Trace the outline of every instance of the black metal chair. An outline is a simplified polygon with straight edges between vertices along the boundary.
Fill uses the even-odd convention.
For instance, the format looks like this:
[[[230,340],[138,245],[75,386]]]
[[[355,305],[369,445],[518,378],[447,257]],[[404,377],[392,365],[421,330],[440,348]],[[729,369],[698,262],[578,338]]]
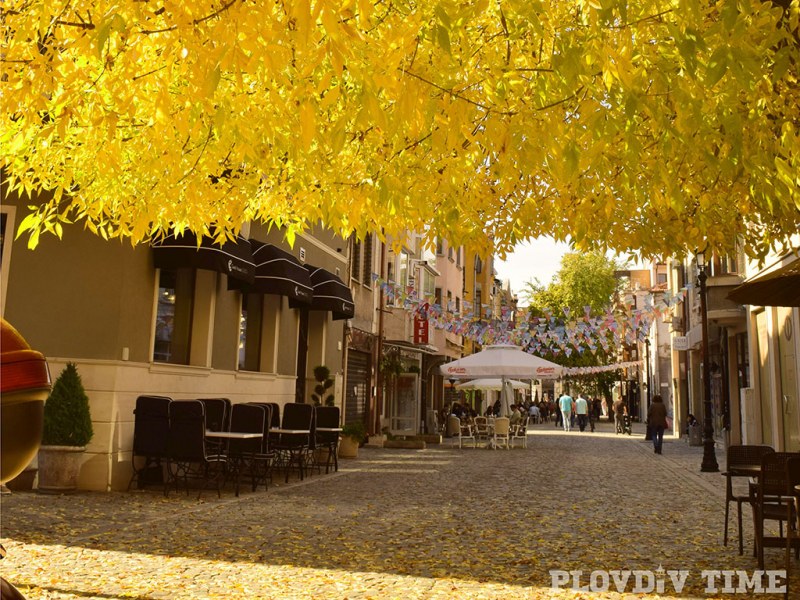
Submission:
[[[263,482],[266,491],[272,480],[272,467],[275,462],[276,454],[272,446],[273,442],[270,432],[272,428],[273,418],[273,406],[279,406],[274,403],[251,402],[250,404],[262,407],[265,412],[265,422],[261,450],[256,456],[256,474],[257,478],[254,482],[254,492],[257,488],[259,482]],[[279,421],[274,427],[279,428]]]
[[[736,471],[740,467],[748,467],[761,464],[761,457],[774,452],[772,447],[765,445],[733,445],[728,447],[726,458],[726,469],[723,474],[726,478],[725,520],[724,525],[724,545],[727,546],[728,538],[729,511],[731,502],[736,502],[737,506],[739,544],[739,555],[743,554],[742,511],[742,503],[748,503],[751,496],[742,494],[735,494],[733,490],[733,477],[747,477],[748,473]]]
[[[228,431],[229,427],[231,407],[231,403],[229,399],[225,398],[202,398],[198,400],[203,403],[205,410],[205,429],[212,431]]]
[[[144,395],[137,398],[134,413],[134,429],[132,453],[132,466],[133,472],[127,488],[129,490],[135,478],[137,481],[137,488],[141,489],[147,483],[157,483],[162,484],[164,477],[162,460],[166,458],[167,450],[167,439],[169,431],[169,408],[171,401],[169,397]],[[144,465],[138,468],[136,462],[137,457],[144,458]]]
[[[281,420],[281,429],[288,430],[301,430],[306,433],[292,434],[280,433],[277,442],[274,446],[278,459],[285,472],[285,482],[288,483],[290,470],[296,462],[299,473],[300,479],[304,480],[306,458],[310,447],[310,434],[313,420],[314,408],[311,404],[297,403],[287,403],[283,408],[283,416]]]
[[[240,481],[243,470],[249,471],[252,490],[255,491],[260,477],[259,460],[265,460],[261,458],[264,435],[267,431],[267,408],[252,403],[236,404],[232,406],[230,426],[231,431],[245,433],[259,433],[262,437],[249,439],[232,439],[228,441],[227,455],[231,474],[235,477],[235,495],[239,496]]]
[[[340,428],[340,411],[339,407],[333,406],[321,406],[316,408],[316,447],[320,449],[327,449],[327,454],[325,468],[325,474],[329,472],[330,465],[332,459],[335,471],[338,471],[338,446],[340,434],[336,432],[319,431],[319,428]],[[318,469],[322,466],[317,464]]]
[[[165,479],[164,494],[168,495],[169,484],[174,483],[177,491],[179,481],[183,480],[188,496],[189,488],[189,478],[202,480],[198,499],[213,474],[217,485],[218,498],[221,496],[221,482],[227,462],[226,458],[222,453],[207,454],[205,433],[206,423],[203,403],[196,400],[184,400],[170,402],[170,423],[167,447],[167,478]]]

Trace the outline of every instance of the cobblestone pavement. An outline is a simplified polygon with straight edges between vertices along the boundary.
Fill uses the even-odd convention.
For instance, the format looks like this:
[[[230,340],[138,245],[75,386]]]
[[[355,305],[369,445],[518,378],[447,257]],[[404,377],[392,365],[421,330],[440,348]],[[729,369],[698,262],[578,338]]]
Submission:
[[[750,594],[709,593],[701,571],[732,569],[754,573],[749,524],[744,557],[737,554],[735,524],[728,548],[722,545],[724,478],[718,473],[699,472],[703,448],[689,447],[684,440],[665,439],[664,455],[656,456],[640,431],[631,436],[615,436],[604,422],[595,433],[563,432],[550,425],[534,425],[527,449],[496,450],[451,447],[448,443],[419,451],[362,448],[358,460],[343,461],[339,473],[311,478],[270,487],[269,491],[243,494],[204,492],[202,499],[175,493],[166,498],[158,490],[126,493],[79,493],[62,497],[20,492],[2,498],[2,540],[9,552],[0,569],[29,599],[104,598],[172,599],[177,598],[533,598],[746,597]],[[551,570],[583,571],[578,583],[596,590],[608,583],[611,591],[600,593],[554,588]],[[652,571],[663,568],[652,581],[644,574],[638,590],[633,576],[619,588],[609,571],[632,569]],[[782,550],[767,550],[767,569],[783,568]],[[680,594],[667,573],[689,570]],[[663,582],[664,593],[647,593],[648,584]],[[794,575],[800,589],[800,564]]]

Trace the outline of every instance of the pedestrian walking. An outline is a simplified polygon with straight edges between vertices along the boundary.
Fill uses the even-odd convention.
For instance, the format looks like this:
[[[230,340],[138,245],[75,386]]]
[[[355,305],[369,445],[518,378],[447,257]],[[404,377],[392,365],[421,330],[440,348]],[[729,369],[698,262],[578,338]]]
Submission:
[[[616,401],[613,406],[615,421],[616,429],[615,427],[616,434],[622,433],[624,429],[624,418],[627,408],[623,398],[620,394],[617,401]]]
[[[579,393],[577,400],[575,402],[575,410],[577,417],[578,425],[581,432],[584,432],[587,424],[589,408],[587,400],[584,398],[582,393]]]
[[[573,401],[572,396],[571,398],[565,391],[559,399],[559,405],[562,418],[564,431],[569,432],[571,428],[571,420]]]
[[[655,394],[652,399],[647,422],[651,429],[654,452],[657,454],[662,454],[663,435],[667,425],[667,411],[661,395]]]

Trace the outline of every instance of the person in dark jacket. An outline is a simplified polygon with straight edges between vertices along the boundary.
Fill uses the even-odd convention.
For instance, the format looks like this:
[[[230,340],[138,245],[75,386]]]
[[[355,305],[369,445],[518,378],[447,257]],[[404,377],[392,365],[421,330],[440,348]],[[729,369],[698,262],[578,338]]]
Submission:
[[[652,399],[648,414],[648,420],[647,424],[651,427],[654,450],[655,454],[662,454],[662,448],[664,431],[667,426],[667,411],[661,395],[655,394]]]

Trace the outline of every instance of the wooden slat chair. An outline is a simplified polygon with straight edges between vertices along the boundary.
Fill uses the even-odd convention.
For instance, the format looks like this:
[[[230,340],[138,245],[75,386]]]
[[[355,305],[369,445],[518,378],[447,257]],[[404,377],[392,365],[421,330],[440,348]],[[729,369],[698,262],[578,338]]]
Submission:
[[[762,456],[761,467],[757,483],[751,485],[750,500],[753,508],[756,552],[759,568],[764,569],[764,547],[782,547],[789,544],[789,536],[783,536],[783,523],[787,522],[787,527],[793,526],[794,495],[794,486],[800,482],[791,480],[787,468],[787,460],[800,457],[798,453],[775,452]],[[779,536],[765,536],[764,525],[765,521],[777,521],[779,525]]]
[[[723,544],[727,547],[728,539],[730,502],[736,502],[737,507],[739,546],[739,555],[743,554],[742,511],[742,503],[749,503],[750,495],[742,494],[735,494],[733,490],[733,478],[738,476],[736,472],[736,466],[760,465],[762,456],[775,452],[772,447],[765,445],[732,445],[728,447],[726,458],[726,469],[723,474],[726,478],[726,488],[724,534]]]

